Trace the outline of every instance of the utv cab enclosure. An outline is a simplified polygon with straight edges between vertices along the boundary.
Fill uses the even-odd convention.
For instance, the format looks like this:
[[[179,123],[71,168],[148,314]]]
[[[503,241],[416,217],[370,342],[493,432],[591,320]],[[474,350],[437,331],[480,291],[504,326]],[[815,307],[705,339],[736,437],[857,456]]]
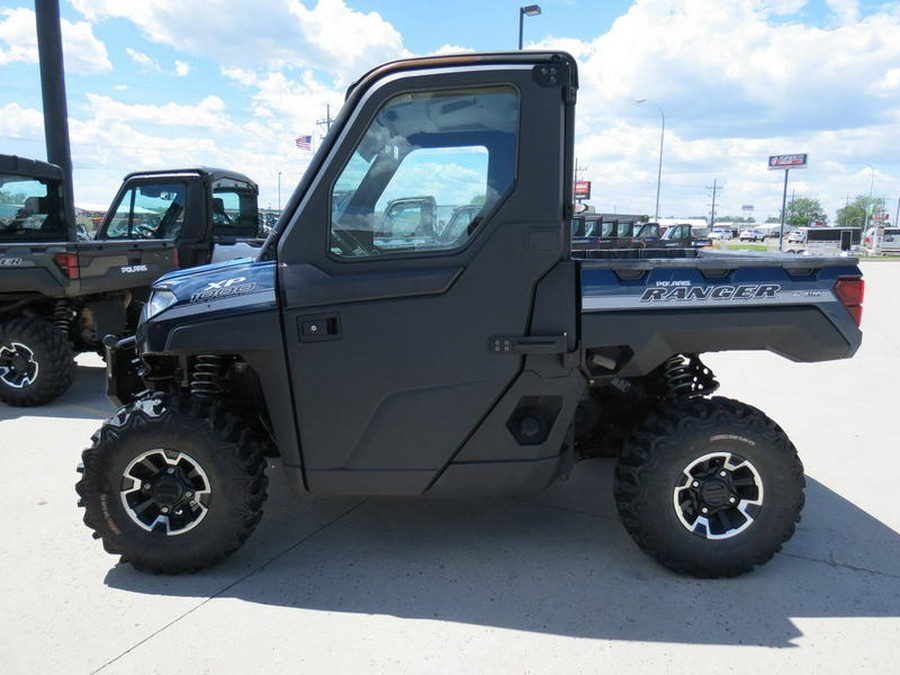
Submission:
[[[768,560],[792,534],[803,503],[803,471],[793,445],[776,424],[750,405],[711,396],[718,383],[697,355],[727,349],[768,349],[804,361],[850,357],[860,343],[861,276],[854,260],[738,256],[687,249],[675,251],[629,250],[581,260],[570,253],[577,64],[565,53],[518,52],[414,59],[382,65],[358,80],[258,259],[173,273],[156,282],[134,339],[108,343],[109,394],[120,407],[85,452],[79,484],[86,521],[108,549],[141,569],[171,573],[203,569],[236,550],[253,531],[265,499],[264,454],[277,454],[296,492],[314,495],[510,495],[537,492],[568,473],[577,458],[601,451],[618,455],[614,491],[623,522],[639,546],[676,571],[699,576],[731,576]],[[466,226],[447,236],[395,237],[383,230],[388,203],[425,194],[443,206],[481,205]]]

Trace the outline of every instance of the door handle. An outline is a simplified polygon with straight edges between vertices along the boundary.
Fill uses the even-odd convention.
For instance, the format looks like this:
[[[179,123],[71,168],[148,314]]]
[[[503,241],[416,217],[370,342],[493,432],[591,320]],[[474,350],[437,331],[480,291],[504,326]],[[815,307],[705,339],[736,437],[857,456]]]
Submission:
[[[297,318],[298,333],[300,342],[314,342],[340,339],[341,335],[341,329],[339,315],[335,314],[303,316]]]
[[[494,336],[489,339],[489,349],[492,353],[505,354],[565,354],[567,350],[567,337],[565,333],[561,335],[537,336]]]

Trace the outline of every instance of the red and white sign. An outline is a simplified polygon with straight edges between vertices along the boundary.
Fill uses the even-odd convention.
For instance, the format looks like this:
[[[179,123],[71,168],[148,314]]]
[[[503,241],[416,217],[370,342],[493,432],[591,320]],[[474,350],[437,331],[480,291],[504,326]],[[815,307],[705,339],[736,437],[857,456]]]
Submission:
[[[779,170],[807,168],[807,161],[808,155],[804,153],[802,154],[797,154],[769,156],[768,165],[768,170]]]
[[[591,181],[576,181],[574,185],[574,195],[576,199],[591,199]]]

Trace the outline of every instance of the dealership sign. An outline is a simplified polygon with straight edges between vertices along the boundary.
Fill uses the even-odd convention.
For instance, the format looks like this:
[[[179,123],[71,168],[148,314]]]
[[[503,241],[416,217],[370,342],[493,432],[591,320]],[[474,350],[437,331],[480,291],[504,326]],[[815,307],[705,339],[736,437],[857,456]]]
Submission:
[[[590,199],[591,195],[591,181],[576,181],[574,185],[574,195],[576,199]]]
[[[808,154],[796,154],[769,156],[768,165],[768,170],[775,170],[798,169],[807,167],[807,160]]]

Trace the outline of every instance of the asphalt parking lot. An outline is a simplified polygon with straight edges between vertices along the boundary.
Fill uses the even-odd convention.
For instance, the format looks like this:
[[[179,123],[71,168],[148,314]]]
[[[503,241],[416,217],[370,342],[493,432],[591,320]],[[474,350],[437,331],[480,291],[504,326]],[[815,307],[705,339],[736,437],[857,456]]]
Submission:
[[[0,494],[0,662],[4,673],[220,673],[245,672],[356,673],[775,673],[894,673],[900,640],[900,406],[900,316],[893,294],[900,286],[900,263],[877,261],[862,263],[867,280],[863,347],[852,361],[798,365],[767,353],[713,354],[707,360],[723,384],[720,393],[759,406],[786,429],[799,451],[807,470],[807,505],[797,533],[771,563],[739,579],[706,581],[677,577],[637,550],[618,521],[611,494],[612,459],[580,462],[571,479],[534,498],[465,500],[359,499],[300,500],[288,493],[276,462],[270,469],[270,496],[261,525],[244,547],[220,566],[199,574],[174,577],[143,575],[104,552],[82,523],[73,488],[81,450],[112,407],[103,396],[103,364],[94,356],[80,356],[76,384],[61,400],[42,408],[21,410],[0,405],[0,435],[4,477]]]

